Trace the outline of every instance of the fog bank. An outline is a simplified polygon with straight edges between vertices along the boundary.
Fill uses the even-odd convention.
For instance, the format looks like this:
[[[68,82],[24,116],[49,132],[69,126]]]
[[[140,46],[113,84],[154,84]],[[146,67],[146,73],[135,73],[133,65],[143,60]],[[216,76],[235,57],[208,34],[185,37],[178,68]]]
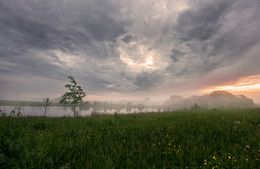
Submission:
[[[181,97],[183,96],[174,95],[164,102],[164,106],[169,110],[194,109],[198,109],[203,108],[203,109],[214,108],[242,108],[255,107],[254,101],[244,95],[235,95],[229,92],[225,91],[213,91],[211,93],[199,96],[193,96],[186,98]]]

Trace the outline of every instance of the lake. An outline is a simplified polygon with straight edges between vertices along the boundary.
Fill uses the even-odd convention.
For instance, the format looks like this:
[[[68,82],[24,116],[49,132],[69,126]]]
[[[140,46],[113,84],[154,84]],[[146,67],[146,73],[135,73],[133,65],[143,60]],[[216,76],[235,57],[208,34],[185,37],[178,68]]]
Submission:
[[[47,112],[47,116],[52,117],[58,117],[69,116],[73,116],[73,114],[70,108],[71,107],[60,107],[54,106],[50,108],[51,109]],[[20,106],[21,108],[21,116],[43,116],[44,114],[44,110],[42,107],[32,106]],[[88,109],[90,110],[80,110],[80,116],[90,116],[93,110],[93,108]],[[11,110],[15,107],[13,106],[0,106],[0,109],[8,114],[10,114]],[[119,112],[117,112],[121,114],[134,113],[140,113],[136,110],[134,109],[133,108],[131,112],[127,112],[126,109],[123,109]],[[154,112],[158,111],[156,109],[148,108],[143,108],[145,109],[141,112],[143,113],[146,112]],[[109,110],[104,114],[113,114],[118,111],[114,109],[110,111]],[[97,111],[100,113],[105,113],[102,111]]]

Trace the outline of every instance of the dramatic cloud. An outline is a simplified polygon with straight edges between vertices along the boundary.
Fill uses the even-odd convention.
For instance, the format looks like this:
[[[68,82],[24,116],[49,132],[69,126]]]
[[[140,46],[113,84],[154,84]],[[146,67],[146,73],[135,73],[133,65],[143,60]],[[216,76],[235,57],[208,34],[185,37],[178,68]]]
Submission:
[[[260,43],[260,0],[232,0],[228,1],[222,0],[184,0],[180,1],[166,0],[78,0],[23,0],[19,1],[11,0],[0,0],[0,7],[0,99],[30,99],[41,98],[46,96],[59,97],[64,90],[63,86],[67,80],[67,76],[72,75],[86,91],[97,99],[127,99],[151,97],[157,99],[167,98],[175,93],[187,95],[196,94],[198,91],[238,80],[243,77],[260,74],[260,59],[259,55]]]

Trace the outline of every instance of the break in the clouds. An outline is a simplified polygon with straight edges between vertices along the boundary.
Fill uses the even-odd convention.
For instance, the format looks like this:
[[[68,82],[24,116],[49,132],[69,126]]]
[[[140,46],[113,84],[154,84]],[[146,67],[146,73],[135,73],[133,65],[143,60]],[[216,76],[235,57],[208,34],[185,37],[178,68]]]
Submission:
[[[26,99],[41,98],[46,96],[55,97],[62,95],[64,85],[67,81],[67,76],[72,75],[87,92],[87,94],[103,99],[119,99],[152,97],[157,98],[167,97],[175,93],[191,93],[212,86],[220,85],[247,76],[260,75],[260,56],[260,4],[259,0],[184,0],[180,1],[168,0],[72,0],[0,0],[0,87],[1,99]]]

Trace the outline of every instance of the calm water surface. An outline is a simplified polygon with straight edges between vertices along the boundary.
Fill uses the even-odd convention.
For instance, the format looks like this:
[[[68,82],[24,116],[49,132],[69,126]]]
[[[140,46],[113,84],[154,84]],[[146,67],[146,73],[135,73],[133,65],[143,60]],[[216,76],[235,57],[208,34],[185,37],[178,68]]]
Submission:
[[[58,107],[52,106],[47,113],[47,116],[54,117],[73,116],[73,114],[70,108],[71,107]],[[44,114],[44,110],[42,107],[30,106],[21,106],[21,116],[43,116]],[[15,106],[0,106],[0,110],[5,111],[8,115],[14,107]],[[80,115],[83,116],[90,116],[92,112],[93,108],[90,108],[90,110],[80,110]],[[156,112],[156,109],[146,108],[141,112]],[[107,111],[106,114],[113,114],[118,110],[110,110],[112,111]],[[126,114],[128,113],[125,108],[118,113]],[[138,113],[138,111],[133,109],[132,110],[130,113]],[[99,111],[99,113],[104,113],[103,111]]]

